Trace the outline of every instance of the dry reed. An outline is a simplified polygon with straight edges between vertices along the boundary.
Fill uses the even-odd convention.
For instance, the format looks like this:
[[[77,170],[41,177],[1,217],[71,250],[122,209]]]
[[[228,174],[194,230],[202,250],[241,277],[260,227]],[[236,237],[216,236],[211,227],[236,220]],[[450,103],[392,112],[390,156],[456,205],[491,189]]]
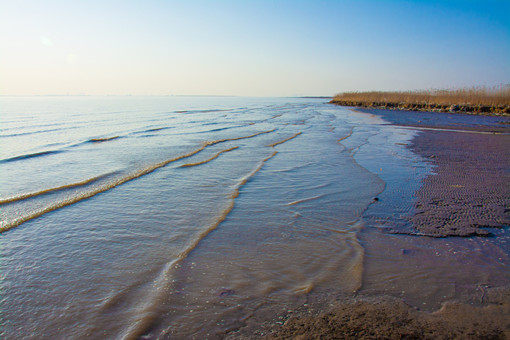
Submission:
[[[506,114],[510,113],[510,85],[493,87],[477,87],[462,89],[409,91],[395,92],[383,92],[379,91],[367,92],[347,92],[336,95],[331,102],[340,105],[371,107],[379,107],[399,109],[441,111],[483,113]]]

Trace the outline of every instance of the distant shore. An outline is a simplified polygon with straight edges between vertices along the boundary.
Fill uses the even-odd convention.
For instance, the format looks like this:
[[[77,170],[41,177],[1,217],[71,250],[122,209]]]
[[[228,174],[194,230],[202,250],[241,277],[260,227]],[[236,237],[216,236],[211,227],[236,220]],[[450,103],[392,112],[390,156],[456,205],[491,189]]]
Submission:
[[[342,106],[351,106],[375,109],[398,110],[430,112],[441,112],[462,113],[482,115],[489,115],[510,117],[510,106],[506,105],[498,106],[472,105],[464,104],[460,105],[456,104],[424,104],[402,103],[380,102],[358,102],[343,100],[336,100],[334,99],[329,103]]]
[[[330,102],[330,103],[342,106],[350,106],[366,108],[400,110],[430,112],[440,112],[461,113],[481,115],[510,116],[510,86],[493,89],[481,88],[454,90],[441,90],[394,92],[347,92],[336,95]]]
[[[483,115],[510,116],[510,105],[490,106],[463,104],[427,104],[413,103],[373,102],[348,101],[332,99],[330,103],[341,106],[349,106],[365,108],[401,110],[427,112],[440,112],[461,113]]]

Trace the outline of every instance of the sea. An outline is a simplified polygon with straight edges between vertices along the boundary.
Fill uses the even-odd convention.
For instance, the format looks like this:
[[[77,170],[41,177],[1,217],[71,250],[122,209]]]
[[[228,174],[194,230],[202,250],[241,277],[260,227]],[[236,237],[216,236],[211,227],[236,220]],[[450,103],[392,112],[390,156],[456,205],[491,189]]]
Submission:
[[[423,178],[433,172],[434,164],[409,150],[408,146],[420,130],[395,126],[378,116],[328,104],[325,98],[269,98],[158,96],[39,96],[31,97],[0,97],[0,339],[56,339],[219,338],[250,323],[255,324],[307,304],[312,299],[329,301],[340,296],[352,296],[364,291],[401,297],[417,305],[434,309],[446,300],[466,296],[476,302],[481,282],[508,282],[508,252],[496,250],[490,239],[432,239],[383,233],[368,215],[403,221],[414,212],[415,194]],[[475,249],[480,253],[465,271],[451,270],[472,257]],[[411,247],[417,255],[410,260],[400,258]],[[450,289],[460,282],[470,290]]]

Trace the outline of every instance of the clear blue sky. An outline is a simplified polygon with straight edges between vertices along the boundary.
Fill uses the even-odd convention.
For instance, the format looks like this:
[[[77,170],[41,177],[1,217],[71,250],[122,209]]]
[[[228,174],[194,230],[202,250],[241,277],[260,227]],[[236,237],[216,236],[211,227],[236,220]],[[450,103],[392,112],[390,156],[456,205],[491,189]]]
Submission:
[[[171,94],[275,96],[310,95],[330,95],[347,90],[398,90],[506,84],[510,82],[510,1],[382,1],[260,1],[140,1],[84,1],[0,0],[0,95],[43,94]]]

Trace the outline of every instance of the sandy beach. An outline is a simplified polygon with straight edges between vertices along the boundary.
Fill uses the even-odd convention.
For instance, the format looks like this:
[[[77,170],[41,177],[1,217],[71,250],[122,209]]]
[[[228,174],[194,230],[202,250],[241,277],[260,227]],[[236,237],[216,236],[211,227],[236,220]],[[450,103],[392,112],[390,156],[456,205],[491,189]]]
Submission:
[[[400,266],[404,277],[407,269],[417,265],[422,261],[439,261],[424,253],[418,256],[421,244],[437,238],[457,240],[457,245],[469,240],[481,240],[488,237],[499,241],[500,249],[508,257],[507,230],[510,223],[510,193],[509,152],[510,138],[507,118],[485,121],[483,117],[475,118],[452,114],[360,109],[364,112],[382,117],[393,125],[416,128],[420,131],[407,147],[415,153],[429,160],[434,169],[422,182],[421,188],[415,193],[417,200],[414,213],[396,227],[389,221],[382,229],[367,228],[361,237],[376,258],[387,257],[392,266]],[[445,302],[429,301],[429,307],[404,296],[404,289],[411,289],[410,286],[424,284],[420,279],[412,278],[407,282],[371,282],[370,278],[383,262],[379,260],[366,267],[364,284],[354,297],[338,296],[310,302],[299,310],[290,310],[258,328],[239,332],[234,337],[282,339],[510,339],[510,287],[504,278],[498,283],[471,282],[457,283],[458,298]],[[389,245],[383,239],[393,234],[395,250],[382,249]],[[475,268],[474,262],[466,262],[466,268]],[[378,216],[370,216],[375,224]],[[370,262],[370,250],[366,262]],[[402,290],[401,296],[396,292]]]

